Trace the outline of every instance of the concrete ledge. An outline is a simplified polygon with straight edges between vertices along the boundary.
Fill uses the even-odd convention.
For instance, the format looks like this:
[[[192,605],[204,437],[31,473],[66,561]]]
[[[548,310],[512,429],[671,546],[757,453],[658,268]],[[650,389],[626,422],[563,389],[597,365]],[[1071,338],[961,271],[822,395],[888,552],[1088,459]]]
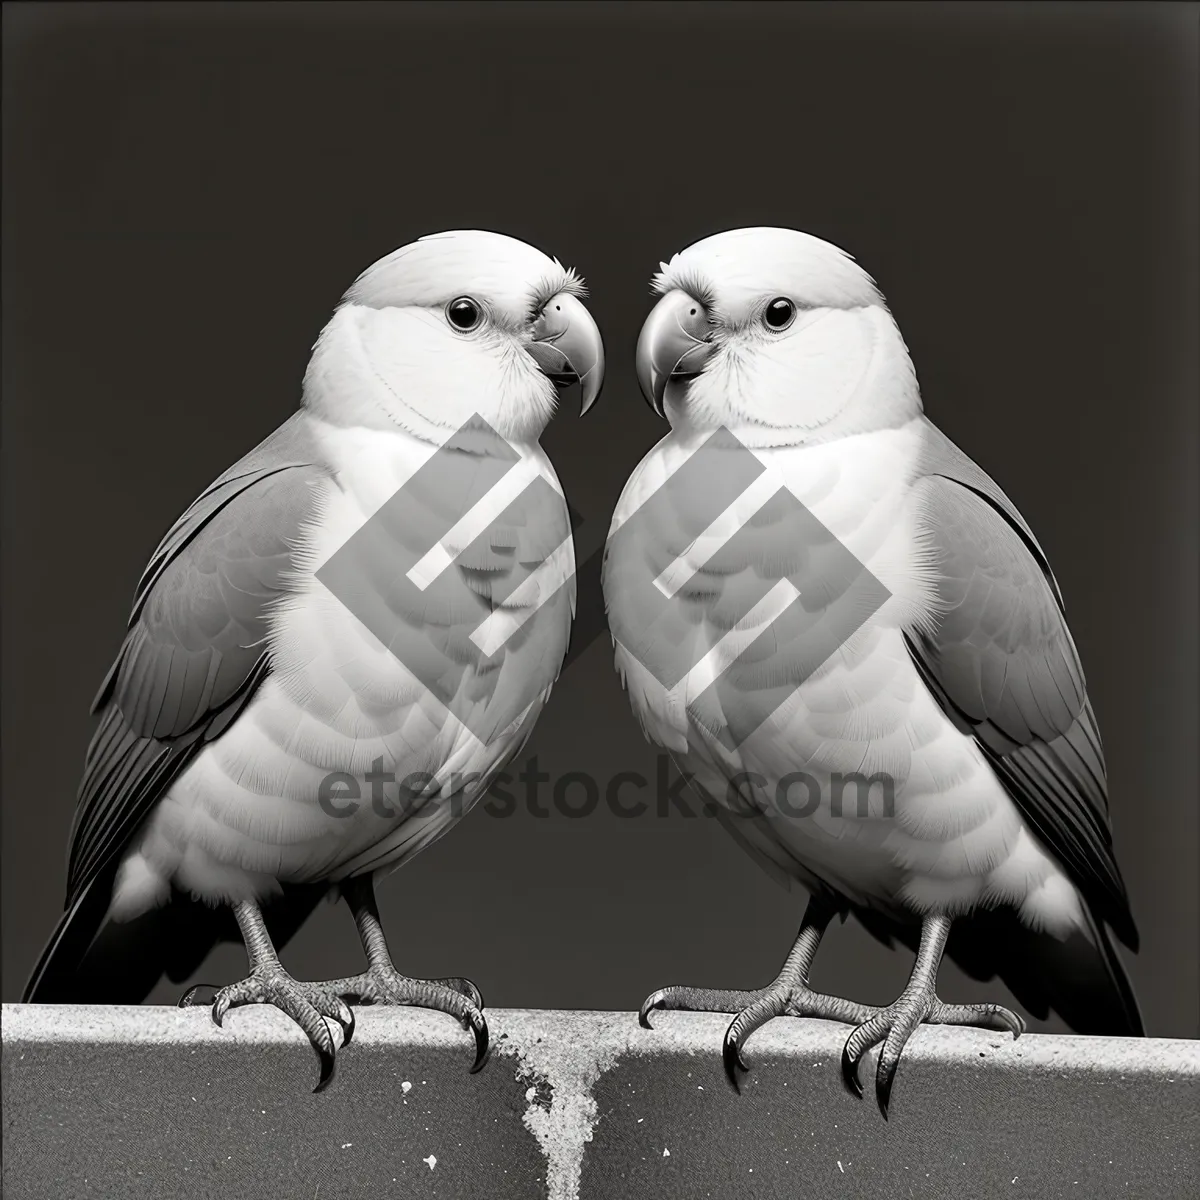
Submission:
[[[356,1039],[339,1057],[338,1078],[315,1097],[316,1060],[300,1032],[273,1009],[238,1009],[218,1031],[202,1009],[3,1006],[3,1194],[10,1200],[70,1200],[80,1197],[332,1200],[336,1197],[470,1198],[476,1200],[811,1197],[1187,1197],[1200,1195],[1200,1042],[1025,1035],[1017,1042],[982,1031],[922,1027],[911,1040],[895,1086],[890,1121],[843,1091],[838,1067],[845,1026],[789,1019],[775,1021],[751,1039],[747,1054],[753,1069],[739,1097],[723,1079],[719,1050],[725,1017],[660,1013],[653,1032],[641,1030],[632,1014],[489,1011],[495,1049],[485,1070],[471,1077],[469,1039],[448,1017],[414,1010],[359,1009]]]

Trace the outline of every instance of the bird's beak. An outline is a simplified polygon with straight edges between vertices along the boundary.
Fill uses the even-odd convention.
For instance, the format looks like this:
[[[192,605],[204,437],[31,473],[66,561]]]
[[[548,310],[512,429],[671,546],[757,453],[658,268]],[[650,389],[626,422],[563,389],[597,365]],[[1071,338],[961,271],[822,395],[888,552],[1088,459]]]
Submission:
[[[704,305],[683,290],[674,290],[664,296],[647,317],[639,336],[636,353],[636,370],[643,394],[658,416],[662,417],[668,387],[672,382],[679,383],[699,374],[713,350],[709,314]]]
[[[605,362],[603,342],[598,328],[588,309],[572,294],[565,292],[556,295],[547,302],[533,324],[533,341],[526,349],[542,371],[561,387],[578,381],[581,388],[581,415],[586,414],[598,397],[603,383]]]

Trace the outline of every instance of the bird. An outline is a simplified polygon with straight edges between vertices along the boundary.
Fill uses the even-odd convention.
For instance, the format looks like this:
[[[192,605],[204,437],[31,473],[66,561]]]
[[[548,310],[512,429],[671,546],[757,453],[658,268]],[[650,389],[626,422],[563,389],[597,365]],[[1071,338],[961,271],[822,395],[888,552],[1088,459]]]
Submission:
[[[665,751],[737,842],[782,885],[809,896],[799,932],[777,980],[756,991],[667,986],[648,995],[639,1015],[670,1009],[734,1013],[723,1042],[724,1067],[735,1087],[747,1066],[742,1047],[756,1028],[782,1014],[852,1023],[840,1064],[847,1089],[861,1098],[860,1063],[867,1049],[880,1044],[874,1095],[885,1120],[903,1047],[921,1021],[1022,1033],[1024,1019],[1000,1005],[943,1004],[935,987],[944,953],[978,981],[1000,977],[1025,1009],[1041,1020],[1053,1009],[1078,1033],[1141,1036],[1143,1020],[1112,936],[1136,952],[1138,934],[1113,848],[1104,749],[1060,588],[1031,528],[999,486],[925,415],[910,351],[876,282],[844,250],[800,230],[753,226],[706,236],[660,265],[635,357],[646,402],[671,426],[629,477],[612,518],[603,565],[603,589],[616,666],[645,735]],[[830,920],[852,915],[883,944],[907,946],[917,954],[909,983],[895,1003],[876,1008],[811,990],[809,971]]]
[[[30,1003],[140,1003],[164,974],[177,983],[192,977],[215,942],[242,939],[250,974],[212,996],[213,1020],[246,1003],[274,1005],[304,1029],[320,1061],[319,1092],[334,1078],[336,1024],[344,1047],[354,1031],[350,1000],[441,1009],[474,1033],[478,1071],[489,1049],[482,996],[468,979],[408,979],[393,966],[375,898],[375,882],[439,838],[485,793],[491,780],[524,746],[555,682],[568,645],[576,599],[570,516],[561,484],[538,440],[565,389],[578,383],[585,413],[604,381],[604,347],[580,275],[526,242],[487,230],[455,230],[423,236],[374,262],[347,290],[312,347],[296,412],[199,495],[161,540],[138,583],[124,640],[92,706],[99,719],[86,756],[71,835],[65,908],[23,996]],[[362,975],[314,984],[294,979],[277,954],[324,896],[347,900],[369,963]],[[180,1004],[208,1003],[194,987]]]

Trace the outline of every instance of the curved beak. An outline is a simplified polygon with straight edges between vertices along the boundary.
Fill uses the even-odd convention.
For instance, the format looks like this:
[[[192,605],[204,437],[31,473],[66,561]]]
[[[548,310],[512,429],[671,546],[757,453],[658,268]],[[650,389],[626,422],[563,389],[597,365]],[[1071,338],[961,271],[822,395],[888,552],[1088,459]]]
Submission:
[[[603,342],[598,328],[588,309],[572,294],[564,292],[551,297],[533,324],[533,341],[526,349],[542,371],[561,388],[578,381],[581,389],[581,416],[590,409],[598,397],[603,383],[605,362]]]
[[[682,290],[673,290],[663,297],[647,317],[639,336],[636,353],[637,374],[644,396],[659,417],[664,416],[664,403],[669,384],[682,382],[700,373],[713,350],[708,312],[703,304]]]

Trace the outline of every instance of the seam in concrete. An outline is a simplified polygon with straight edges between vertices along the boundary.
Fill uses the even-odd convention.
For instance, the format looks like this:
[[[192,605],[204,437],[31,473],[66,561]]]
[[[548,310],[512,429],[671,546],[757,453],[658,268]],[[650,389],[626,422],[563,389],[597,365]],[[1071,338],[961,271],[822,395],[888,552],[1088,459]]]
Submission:
[[[627,1014],[577,1013],[531,1013],[501,1036],[496,1051],[517,1058],[516,1081],[526,1086],[524,1124],[534,1136],[547,1159],[547,1200],[579,1200],[584,1151],[593,1137],[599,1113],[592,1091],[602,1074],[613,1067],[622,1054],[632,1049],[632,1038],[639,1029]]]

